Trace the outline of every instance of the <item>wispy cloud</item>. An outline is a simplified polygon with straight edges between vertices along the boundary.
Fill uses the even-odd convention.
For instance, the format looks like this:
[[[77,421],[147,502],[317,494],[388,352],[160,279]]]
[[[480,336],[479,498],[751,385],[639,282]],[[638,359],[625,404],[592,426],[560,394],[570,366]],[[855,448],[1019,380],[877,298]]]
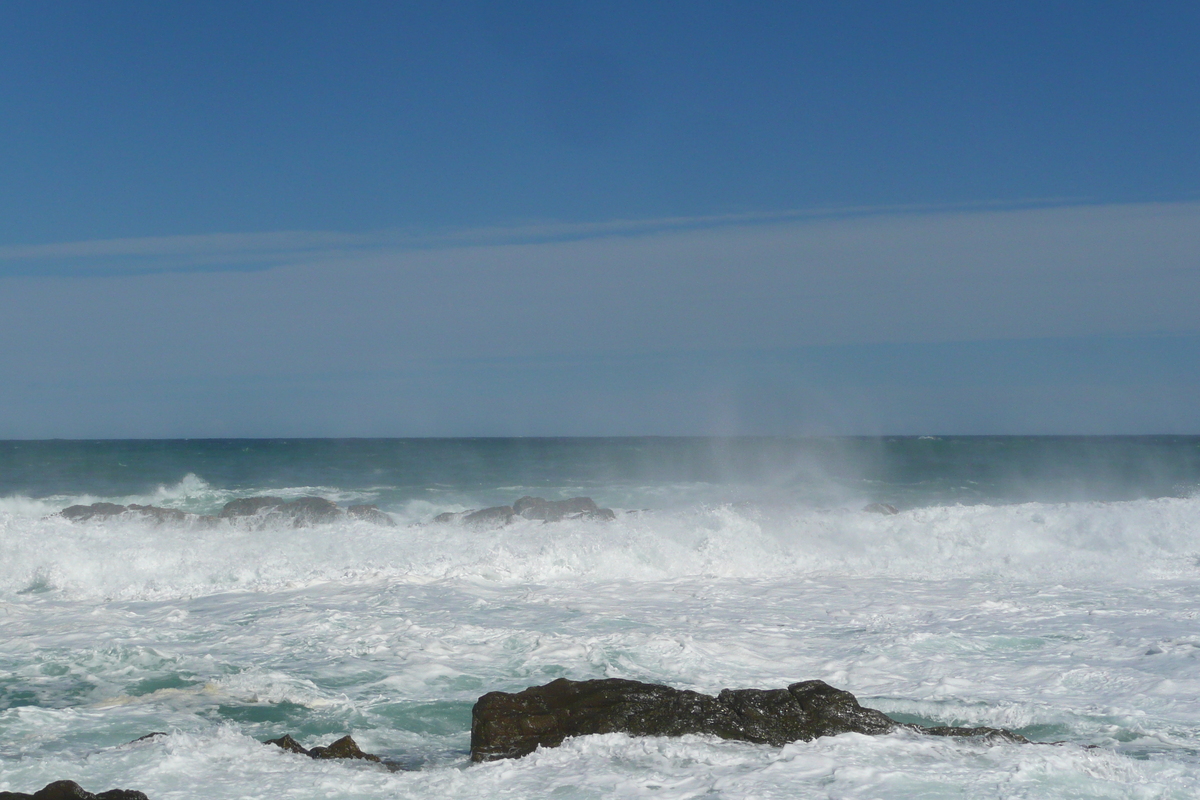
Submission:
[[[0,275],[86,275],[262,269],[288,264],[377,255],[382,252],[473,246],[561,242],[605,237],[640,236],[679,231],[870,217],[963,213],[1061,206],[1066,201],[1053,199],[949,206],[926,205],[838,207],[716,215],[576,223],[539,221],[503,226],[421,231],[391,230],[352,233],[332,231],[273,231],[91,240],[55,243],[0,246]]]

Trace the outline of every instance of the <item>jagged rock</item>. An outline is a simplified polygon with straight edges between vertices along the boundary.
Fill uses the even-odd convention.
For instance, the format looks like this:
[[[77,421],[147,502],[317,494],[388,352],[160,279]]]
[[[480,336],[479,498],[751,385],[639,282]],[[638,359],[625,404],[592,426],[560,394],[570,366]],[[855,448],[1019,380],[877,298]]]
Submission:
[[[551,522],[569,518],[578,518],[610,520],[615,518],[615,514],[611,509],[601,508],[589,497],[578,497],[557,501],[548,501],[542,498],[526,496],[517,500],[513,505],[513,509],[516,514],[528,519]]]
[[[884,503],[875,502],[867,505],[862,509],[865,512],[886,515],[895,515],[899,513],[898,509],[892,505]]]
[[[310,750],[303,748],[289,733],[279,738],[268,740],[263,743],[277,746],[290,752],[306,755],[315,759],[356,759],[377,762],[381,762],[380,758],[376,755],[363,752],[349,734],[326,746],[317,746]]]
[[[691,691],[621,679],[578,681],[561,679],[517,693],[491,692],[480,698],[472,711],[471,760],[482,761],[521,757],[541,746],[554,747],[570,736],[622,732],[637,736],[701,734],[779,746],[790,742],[849,732],[877,735],[903,728],[927,731],[919,726],[899,724],[877,710],[861,707],[853,695],[816,680],[792,684],[784,690],[724,690],[715,697]],[[995,729],[937,729],[927,729],[936,735],[979,736],[1025,742],[1020,736]]]
[[[392,517],[386,513],[379,510],[376,505],[371,505],[361,504],[359,505],[351,505],[346,510],[349,515],[356,518],[379,525],[394,527],[396,524]]]
[[[476,527],[499,527],[510,523],[515,515],[514,509],[510,506],[497,506],[467,513],[462,518],[462,523]]]
[[[324,747],[320,746],[312,748],[308,753],[312,758],[323,759],[341,758],[346,759],[356,759],[380,762],[380,758],[376,755],[363,752],[358,746],[351,736],[347,735]]]
[[[300,745],[290,734],[286,734],[276,739],[267,740],[264,744],[268,744],[275,745],[287,751],[300,754],[306,755],[310,754],[309,750]]]
[[[54,781],[32,794],[4,791],[0,791],[0,800],[148,800],[147,796],[142,792],[134,790],[114,789],[99,793],[92,793],[85,790],[78,784],[69,780]]]
[[[63,517],[75,522],[85,521],[97,518],[101,519],[122,514],[127,510],[126,506],[104,502],[98,502],[88,505],[73,505],[64,509],[60,512]]]

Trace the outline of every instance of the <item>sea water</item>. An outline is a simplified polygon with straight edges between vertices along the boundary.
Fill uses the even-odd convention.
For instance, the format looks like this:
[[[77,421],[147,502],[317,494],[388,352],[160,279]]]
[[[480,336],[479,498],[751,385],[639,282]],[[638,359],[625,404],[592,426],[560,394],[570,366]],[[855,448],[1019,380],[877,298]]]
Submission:
[[[305,440],[301,441],[0,442],[0,790],[30,792],[55,779],[74,779],[91,791],[135,787],[153,798],[630,797],[826,798],[1011,797],[1195,798],[1200,781],[1200,437],[1064,438],[921,437],[886,439]],[[631,678],[706,692],[823,679],[903,722],[1010,728],[1041,744],[988,743],[899,733],[875,737],[850,734],[776,748],[702,736],[636,738],[618,734],[577,738],[518,760],[471,764],[468,755],[471,706],[486,691],[515,691],[558,678]],[[388,528],[355,519],[304,528],[152,524],[136,517],[72,523],[54,512],[78,502],[146,503],[211,515],[231,499],[265,494],[376,504],[399,524]],[[511,503],[523,494],[558,499],[586,494],[617,513],[615,521],[517,521],[494,530],[431,522],[438,513]],[[313,760],[260,743],[287,733],[309,747],[347,735],[388,763]],[[894,516],[863,511],[874,502],[896,506]]]

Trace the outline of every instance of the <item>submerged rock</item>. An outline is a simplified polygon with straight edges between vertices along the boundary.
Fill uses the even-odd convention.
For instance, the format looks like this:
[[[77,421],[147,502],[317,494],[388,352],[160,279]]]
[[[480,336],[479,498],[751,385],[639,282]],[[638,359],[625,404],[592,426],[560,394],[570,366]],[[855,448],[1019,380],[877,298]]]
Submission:
[[[898,509],[892,505],[884,503],[874,502],[865,506],[862,510],[869,513],[876,513],[884,515],[895,515],[899,513]]]
[[[310,750],[302,747],[289,733],[277,739],[267,740],[264,744],[275,745],[287,751],[308,756],[317,759],[354,759],[381,762],[380,758],[376,755],[363,752],[349,734],[326,746],[317,746]]]
[[[898,723],[876,710],[862,707],[851,693],[815,680],[793,684],[782,690],[724,690],[715,697],[691,691],[621,679],[578,681],[560,679],[516,693],[492,692],[481,697],[472,710],[471,760],[480,761],[522,757],[540,746],[553,748],[572,736],[620,732],[638,736],[678,736],[688,734],[707,734],[729,739],[781,746],[786,743],[851,732],[873,735],[909,728],[938,735],[971,736],[1026,741],[1016,734],[989,728],[926,728]]]
[[[135,790],[113,789],[98,794],[86,791],[76,782],[68,780],[54,781],[32,794],[4,791],[0,791],[0,800],[149,800],[144,793]]]

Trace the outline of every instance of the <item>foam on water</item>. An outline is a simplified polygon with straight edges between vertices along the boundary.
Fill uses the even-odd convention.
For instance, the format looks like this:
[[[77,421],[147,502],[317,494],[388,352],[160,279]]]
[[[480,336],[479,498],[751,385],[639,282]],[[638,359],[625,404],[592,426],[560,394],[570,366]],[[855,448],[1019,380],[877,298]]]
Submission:
[[[438,512],[482,505],[462,490],[431,491],[382,503],[400,524],[392,529],[354,520],[300,529],[152,525],[132,517],[76,524],[51,514],[74,502],[148,503],[210,514],[235,496],[319,494],[344,503],[390,498],[387,487],[215,487],[193,475],[138,495],[9,497],[0,504],[0,789],[30,791],[54,779],[73,778],[90,790],[137,787],[156,800],[239,797],[730,797],[1016,797],[1192,798],[1200,784],[1200,498],[1184,497],[1098,502],[918,506],[892,516],[791,502],[674,502],[605,522],[517,523],[494,531],[429,522]],[[581,738],[515,762],[467,763],[471,704],[487,690],[514,690],[560,678],[628,677],[706,692],[820,678],[905,722],[1008,727],[1049,745],[990,745],[899,733],[881,737],[843,736],[774,748],[700,737],[638,739],[619,734]],[[392,764],[318,762],[259,744],[285,732],[311,747],[347,734]],[[653,493],[622,489],[640,503]],[[153,730],[167,735],[133,743]]]

